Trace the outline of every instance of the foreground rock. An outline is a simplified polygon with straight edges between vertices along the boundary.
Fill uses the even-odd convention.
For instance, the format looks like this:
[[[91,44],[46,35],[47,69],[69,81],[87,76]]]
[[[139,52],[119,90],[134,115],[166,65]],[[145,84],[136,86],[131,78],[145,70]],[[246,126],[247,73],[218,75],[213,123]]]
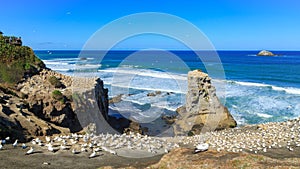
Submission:
[[[188,73],[188,92],[186,98],[186,105],[182,107],[177,110],[180,116],[176,122],[174,126],[174,131],[176,135],[187,135],[187,133],[190,135],[198,134],[202,131],[210,131],[219,130],[236,127],[237,123],[233,118],[226,107],[222,105],[216,95],[216,91],[215,87],[211,83],[211,78],[207,74],[200,71],[201,70],[196,70]]]
[[[207,168],[228,168],[232,169],[241,168],[262,168],[260,169],[269,168],[297,168],[300,164],[300,158],[287,158],[283,159],[279,157],[281,159],[275,158],[271,158],[266,156],[260,155],[256,155],[244,152],[244,153],[221,152],[213,151],[209,151],[197,154],[193,154],[191,149],[183,148],[179,148],[172,151],[168,154],[163,156],[163,158],[156,164],[148,167],[153,169],[160,168],[180,168],[193,169],[198,168],[196,169]]]
[[[260,51],[257,55],[258,56],[277,56],[271,52],[266,50],[264,50]]]
[[[5,138],[6,136],[10,136],[14,139],[18,139],[24,141],[29,140],[35,136],[40,136],[56,134],[66,134],[72,132],[79,132],[85,127],[99,119],[105,121],[108,111],[108,101],[107,90],[103,88],[103,82],[98,78],[76,79],[76,84],[72,78],[50,70],[44,69],[38,74],[26,79],[17,85],[16,89],[11,91],[6,91],[0,90],[0,114],[1,138]],[[57,86],[49,80],[54,78],[57,79]],[[88,112],[90,108],[98,112]],[[76,91],[75,87],[82,89]],[[88,98],[90,99],[83,99],[83,97]],[[87,104],[92,103],[91,106]]]

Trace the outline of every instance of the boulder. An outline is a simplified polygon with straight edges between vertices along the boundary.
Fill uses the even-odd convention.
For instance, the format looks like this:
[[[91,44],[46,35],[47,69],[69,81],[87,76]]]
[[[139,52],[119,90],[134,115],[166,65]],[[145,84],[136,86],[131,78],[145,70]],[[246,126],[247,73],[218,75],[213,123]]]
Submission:
[[[217,96],[215,87],[211,83],[211,79],[208,74],[204,73],[199,70],[195,70],[188,73],[188,91],[186,97],[186,105],[177,109],[179,116],[175,123],[173,126],[175,135],[189,135],[200,134],[201,132],[208,131],[220,130],[228,128],[236,127],[237,123],[224,105],[222,105]]]

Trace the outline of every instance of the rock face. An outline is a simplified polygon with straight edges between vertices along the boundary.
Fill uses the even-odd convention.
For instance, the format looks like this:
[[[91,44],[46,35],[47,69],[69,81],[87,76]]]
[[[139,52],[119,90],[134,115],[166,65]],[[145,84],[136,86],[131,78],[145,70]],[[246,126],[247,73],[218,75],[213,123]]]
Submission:
[[[264,50],[260,51],[257,55],[258,56],[277,56],[271,52],[266,50]]]
[[[188,90],[186,98],[186,105],[182,107],[177,110],[179,117],[175,123],[174,128],[175,135],[191,135],[198,134],[202,131],[208,131],[219,130],[227,128],[236,127],[236,122],[231,115],[226,107],[222,105],[216,95],[216,91],[215,87],[211,85],[211,78],[207,74],[200,71],[201,70],[196,70],[188,73]]]
[[[0,134],[1,138],[8,135],[15,138],[26,141],[35,136],[39,136],[55,134],[59,133],[64,134],[72,132],[79,132],[85,127],[98,120],[107,119],[108,107],[108,102],[107,89],[103,89],[103,82],[98,78],[87,78],[80,84],[84,84],[86,86],[76,86],[82,89],[82,92],[74,94],[74,78],[50,70],[44,69],[40,73],[29,78],[18,84],[15,91],[11,92],[6,90],[0,90]],[[57,78],[62,85],[59,89],[50,83],[49,79],[54,77]],[[91,107],[88,103],[92,103],[93,108],[96,112],[89,111],[86,107],[80,111],[83,105]],[[58,93],[60,97],[54,97]]]

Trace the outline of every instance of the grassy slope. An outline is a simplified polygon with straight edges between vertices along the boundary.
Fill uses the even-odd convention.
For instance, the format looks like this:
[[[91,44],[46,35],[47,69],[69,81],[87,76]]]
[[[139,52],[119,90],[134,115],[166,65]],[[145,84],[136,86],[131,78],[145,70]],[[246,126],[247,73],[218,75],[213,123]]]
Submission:
[[[33,75],[37,73],[41,68],[45,68],[45,66],[43,62],[37,57],[35,55],[33,51],[30,47],[24,46],[19,46],[13,45],[9,43],[6,43],[6,39],[10,37],[0,35],[0,80],[1,86],[13,86],[18,82],[24,77],[32,76]]]

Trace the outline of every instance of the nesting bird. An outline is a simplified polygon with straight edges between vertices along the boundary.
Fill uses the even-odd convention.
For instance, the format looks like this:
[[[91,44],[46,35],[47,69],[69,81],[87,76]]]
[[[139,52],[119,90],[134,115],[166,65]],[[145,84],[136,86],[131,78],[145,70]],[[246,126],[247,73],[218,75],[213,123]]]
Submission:
[[[198,144],[194,150],[194,153],[199,153],[200,152],[207,151],[209,147],[209,144],[205,143],[201,144]]]
[[[26,155],[29,155],[34,153],[34,150],[32,146],[26,153]]]
[[[90,159],[96,157],[97,155],[95,151],[93,151],[93,152],[89,157]]]
[[[75,154],[79,154],[81,152],[76,150],[77,149],[72,149],[72,153]]]
[[[18,141],[18,140],[17,138],[13,144],[13,147],[17,147]]]
[[[25,143],[22,144],[22,149],[26,149],[27,147]]]

